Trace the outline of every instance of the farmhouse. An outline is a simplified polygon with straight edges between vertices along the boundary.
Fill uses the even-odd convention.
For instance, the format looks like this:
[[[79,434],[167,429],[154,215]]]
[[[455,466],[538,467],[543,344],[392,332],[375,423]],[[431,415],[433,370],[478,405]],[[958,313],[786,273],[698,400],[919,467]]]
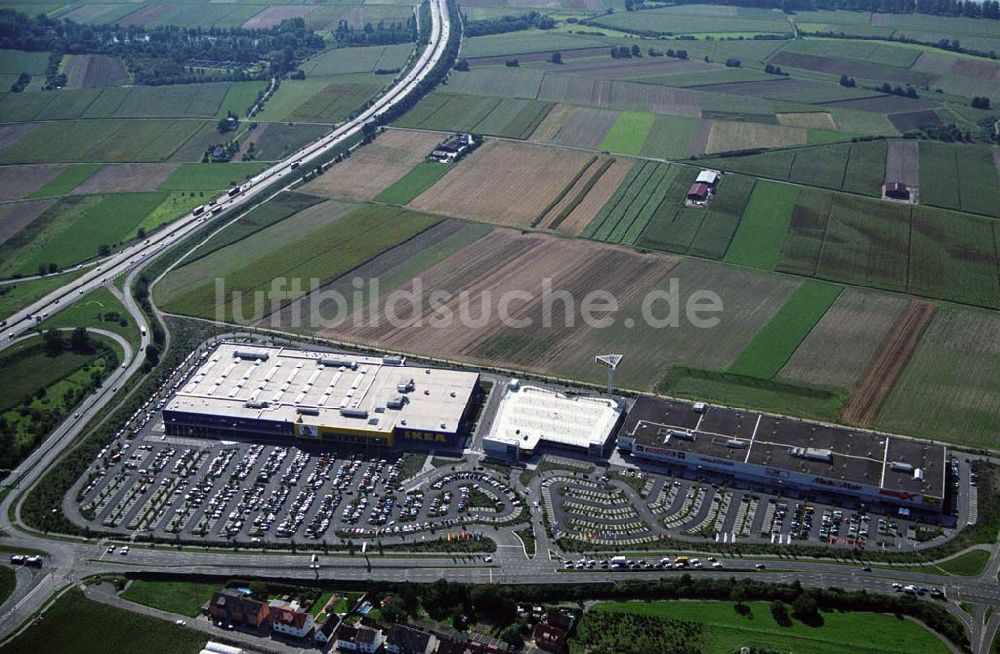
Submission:
[[[887,183],[885,189],[885,195],[890,198],[902,200],[909,200],[910,196],[910,191],[906,184],[897,181]]]
[[[706,470],[781,489],[849,496],[857,501],[941,512],[943,505],[946,465],[946,450],[943,446],[885,435],[741,410],[648,397],[639,397],[618,434],[618,447],[637,457],[683,467],[696,472]]]
[[[465,133],[457,133],[450,136],[436,147],[431,153],[428,158],[433,161],[444,163],[454,163],[470,150],[473,146],[474,140],[471,134]]]
[[[694,203],[703,203],[707,201],[709,197],[710,189],[709,185],[703,182],[696,182],[690,186],[687,193],[687,201]]]
[[[622,408],[616,400],[600,397],[570,396],[542,388],[520,385],[513,379],[502,399],[489,434],[482,443],[487,456],[507,460],[519,460],[522,455],[530,456],[542,445],[552,449],[563,450],[601,457],[607,454],[613,433],[623,415]]]
[[[475,372],[407,365],[404,357],[375,357],[223,343],[210,353],[188,381],[170,400],[162,412],[166,432],[171,435],[224,438],[250,436],[284,442],[294,439],[378,448],[417,443],[431,443],[438,447],[461,447],[480,375]]]

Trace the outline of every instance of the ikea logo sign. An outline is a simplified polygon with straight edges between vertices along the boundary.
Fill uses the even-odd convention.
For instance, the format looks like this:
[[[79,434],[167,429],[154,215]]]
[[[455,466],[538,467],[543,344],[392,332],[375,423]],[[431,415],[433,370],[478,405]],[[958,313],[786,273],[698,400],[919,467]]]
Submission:
[[[426,442],[447,443],[447,438],[445,434],[440,434],[417,432],[403,432],[403,437],[408,440]]]

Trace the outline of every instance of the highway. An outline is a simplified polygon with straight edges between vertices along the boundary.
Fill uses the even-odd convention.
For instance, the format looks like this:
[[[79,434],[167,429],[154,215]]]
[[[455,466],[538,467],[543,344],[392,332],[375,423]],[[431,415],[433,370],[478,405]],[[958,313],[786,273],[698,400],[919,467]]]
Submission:
[[[444,0],[430,0],[432,24],[428,45],[396,84],[359,115],[287,159],[268,168],[197,213],[189,213],[142,242],[135,243],[90,267],[79,277],[9,318],[0,338],[0,350],[23,337],[37,324],[33,317],[55,314],[79,297],[125,274],[124,305],[144,332],[138,353],[126,348],[126,364],[77,410],[78,416],[66,421],[8,477],[11,489],[0,502],[0,527],[5,535],[0,546],[27,548],[48,554],[42,570],[19,568],[15,592],[0,607],[0,639],[13,633],[58,590],[98,573],[151,572],[279,577],[285,579],[337,579],[429,582],[443,577],[451,581],[507,583],[590,583],[631,578],[660,578],[683,573],[670,571],[563,571],[561,561],[552,557],[539,509],[532,509],[532,519],[538,539],[536,555],[527,558],[520,540],[510,531],[483,530],[498,543],[494,563],[487,564],[482,556],[376,555],[322,555],[319,570],[310,566],[310,554],[253,553],[160,546],[154,549],[134,546],[128,556],[106,553],[106,542],[63,537],[53,538],[27,530],[20,518],[20,502],[24,494],[74,441],[84,426],[115,397],[111,389],[139,372],[151,329],[128,289],[143,267],[212,220],[211,215],[247,209],[302,168],[320,160],[363,130],[365,124],[408,96],[445,55],[451,25]],[[781,582],[799,580],[804,586],[837,587],[892,593],[892,582],[943,587],[952,601],[946,606],[970,628],[975,654],[986,654],[1000,620],[1000,611],[983,626],[958,608],[956,601],[967,601],[984,610],[987,606],[1000,607],[1000,587],[995,578],[1000,565],[1000,545],[989,546],[990,561],[984,574],[973,577],[949,577],[896,568],[864,572],[857,566],[798,559],[766,560],[766,571],[754,570],[757,559],[725,560],[726,569],[691,572],[698,577],[745,575]],[[462,467],[473,466],[478,460],[473,455]],[[540,478],[531,483],[536,494]]]

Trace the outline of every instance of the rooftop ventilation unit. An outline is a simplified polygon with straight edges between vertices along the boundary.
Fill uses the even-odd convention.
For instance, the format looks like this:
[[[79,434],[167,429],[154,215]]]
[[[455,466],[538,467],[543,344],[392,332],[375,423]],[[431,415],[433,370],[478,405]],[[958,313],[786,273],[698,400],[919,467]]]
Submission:
[[[340,414],[342,417],[355,418],[368,418],[368,410],[358,408],[342,407],[340,410]]]
[[[247,408],[256,409],[263,409],[268,407],[269,405],[268,401],[259,400],[254,401],[250,401],[246,402],[244,406]]]
[[[403,366],[405,363],[405,357],[397,356],[384,356],[382,360],[383,365],[390,366]]]
[[[690,441],[695,441],[695,434],[689,430],[679,429],[672,429],[668,429],[667,434],[668,439],[673,438]]]
[[[357,368],[357,362],[353,360],[338,358],[327,357],[319,360],[320,364],[327,367],[344,367],[353,370]]]
[[[320,414],[320,410],[318,408],[310,407],[296,407],[296,413],[300,415],[318,416]]]
[[[915,472],[913,465],[904,462],[898,461],[894,461],[890,464],[893,471],[907,473]]]
[[[412,391],[415,387],[414,381],[412,378],[407,381],[408,382],[397,384],[397,392],[402,393],[406,393]]]
[[[741,440],[735,439],[729,439],[724,442],[726,447],[736,449],[741,449],[745,447],[745,442]]]
[[[397,396],[390,399],[386,402],[386,407],[390,409],[402,409],[406,402],[405,398],[401,396]]]
[[[789,455],[798,458],[821,462],[832,463],[832,451],[828,449],[797,447],[793,447],[788,450]]]
[[[925,477],[925,471],[921,468],[916,468],[913,472],[913,478],[920,481],[924,481]]]
[[[269,354],[265,352],[241,351],[237,350],[234,354],[234,357],[243,360],[265,361],[269,359]]]

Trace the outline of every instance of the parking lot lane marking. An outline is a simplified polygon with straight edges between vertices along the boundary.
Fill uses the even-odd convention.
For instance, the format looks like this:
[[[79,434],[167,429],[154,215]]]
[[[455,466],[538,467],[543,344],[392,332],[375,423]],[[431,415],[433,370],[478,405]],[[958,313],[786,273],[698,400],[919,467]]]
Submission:
[[[754,429],[752,433],[749,447],[747,448],[747,452],[745,458],[745,463],[749,462],[749,458],[755,441],[756,432],[757,433],[762,416],[762,414],[758,414],[758,417]]]

